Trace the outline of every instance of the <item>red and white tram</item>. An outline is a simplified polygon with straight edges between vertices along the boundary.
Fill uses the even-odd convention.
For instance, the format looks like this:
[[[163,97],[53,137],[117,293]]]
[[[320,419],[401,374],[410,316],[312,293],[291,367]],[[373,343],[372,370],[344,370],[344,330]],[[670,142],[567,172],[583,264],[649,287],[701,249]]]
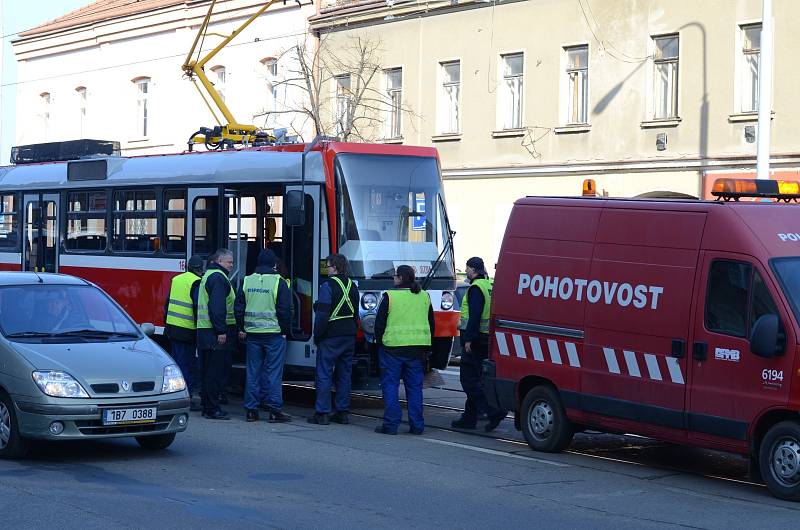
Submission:
[[[112,295],[138,322],[151,322],[163,333],[163,310],[172,277],[184,270],[187,258],[196,253],[206,257],[220,246],[232,249],[235,259],[234,283],[253,270],[259,250],[269,247],[280,256],[283,274],[290,279],[294,300],[293,328],[289,341],[287,368],[309,372],[315,366],[315,350],[311,337],[314,301],[323,276],[321,262],[331,251],[347,255],[362,294],[360,310],[365,331],[370,331],[381,292],[391,287],[394,267],[409,263],[424,277],[436,311],[437,337],[431,364],[445,366],[459,318],[453,295],[456,285],[451,235],[446,212],[437,152],[433,148],[330,142],[325,141],[303,156],[304,143],[235,150],[134,157],[107,156],[0,167],[0,270],[24,270],[68,273],[92,281]],[[356,370],[359,375],[375,374],[378,366],[368,341],[360,341]]]

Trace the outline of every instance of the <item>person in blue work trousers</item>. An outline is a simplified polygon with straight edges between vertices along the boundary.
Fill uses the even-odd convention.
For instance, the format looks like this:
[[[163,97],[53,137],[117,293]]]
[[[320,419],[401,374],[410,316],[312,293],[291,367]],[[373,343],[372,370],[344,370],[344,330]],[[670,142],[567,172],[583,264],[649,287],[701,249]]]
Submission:
[[[399,384],[402,377],[405,389],[411,434],[421,435],[424,431],[423,402],[424,361],[430,353],[435,329],[433,308],[428,293],[422,290],[415,277],[414,269],[406,264],[398,267],[394,276],[395,289],[384,292],[376,317],[374,332],[379,349],[382,394],[384,403],[384,422],[374,430],[378,433],[395,435],[403,417],[399,399]]]
[[[291,422],[291,417],[283,412],[282,383],[286,352],[286,337],[291,327],[291,295],[286,282],[276,270],[278,256],[271,250],[263,250],[258,254],[256,270],[246,277],[235,301],[235,313],[240,332],[240,338],[246,340],[246,384],[244,405],[248,422],[258,421],[260,405],[268,414],[268,422]]]
[[[359,293],[357,287],[349,277],[349,262],[343,254],[331,254],[326,260],[328,279],[320,288],[318,300],[315,305],[314,339],[317,347],[315,387],[316,391],[315,414],[307,420],[310,424],[329,425],[329,420],[342,424],[349,424],[349,414],[352,368],[358,324],[357,310],[359,299]],[[334,378],[336,395],[335,404],[335,413],[329,417],[331,410],[331,390]]]
[[[228,276],[233,269],[233,253],[229,250],[221,247],[209,257],[209,264],[199,286],[197,317],[197,338],[203,364],[202,409],[204,417],[215,420],[229,420],[229,414],[220,407],[219,397],[223,390],[224,381],[233,351],[237,348],[237,329],[234,311],[235,292]]]
[[[164,306],[165,318],[165,335],[171,342],[171,354],[182,373],[191,396],[195,395],[200,383],[196,380],[197,370],[197,330],[196,321],[199,287],[203,273],[203,259],[199,256],[192,256],[187,263],[187,271],[172,278],[170,290]],[[190,408],[194,411],[200,409],[192,397]]]
[[[484,393],[482,363],[488,356],[488,344],[491,300],[493,281],[489,278],[482,257],[471,257],[466,264],[466,274],[470,284],[461,308],[461,315],[459,328],[462,351],[460,366],[460,380],[466,396],[465,409],[461,417],[451,423],[452,427],[463,429],[476,429],[479,412],[483,410],[487,411],[489,422],[483,427],[486,432],[492,432],[506,416],[507,412],[491,408]]]

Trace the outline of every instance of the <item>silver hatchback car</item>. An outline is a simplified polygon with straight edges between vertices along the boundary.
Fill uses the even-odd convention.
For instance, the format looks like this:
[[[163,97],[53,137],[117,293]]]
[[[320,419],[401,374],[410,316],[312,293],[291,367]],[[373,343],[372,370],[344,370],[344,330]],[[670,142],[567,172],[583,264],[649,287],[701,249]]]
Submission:
[[[137,326],[121,307],[95,285],[70,275],[4,272],[0,274],[0,458],[19,458],[25,456],[31,439],[66,440],[135,437],[140,446],[147,449],[164,449],[172,443],[177,433],[186,429],[189,416],[189,399],[184,378],[172,359],[142,331],[152,333],[152,325]]]

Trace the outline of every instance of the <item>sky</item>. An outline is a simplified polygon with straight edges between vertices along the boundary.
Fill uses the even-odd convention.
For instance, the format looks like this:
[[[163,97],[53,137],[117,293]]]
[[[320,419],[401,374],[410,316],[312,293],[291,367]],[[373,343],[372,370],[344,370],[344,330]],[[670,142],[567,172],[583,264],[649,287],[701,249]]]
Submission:
[[[16,118],[15,114],[16,94],[19,87],[15,84],[16,80],[16,62],[11,45],[11,41],[17,38],[19,32],[29,29],[91,3],[94,0],[0,0],[0,29],[2,33],[2,62],[0,74],[0,166],[9,164],[10,150],[15,141]]]

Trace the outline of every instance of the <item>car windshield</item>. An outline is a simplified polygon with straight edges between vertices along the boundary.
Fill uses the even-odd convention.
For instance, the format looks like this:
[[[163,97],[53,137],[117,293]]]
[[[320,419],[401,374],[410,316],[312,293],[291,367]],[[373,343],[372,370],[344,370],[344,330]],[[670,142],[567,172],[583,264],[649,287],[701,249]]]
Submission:
[[[771,261],[772,266],[780,280],[781,286],[789,301],[796,319],[800,320],[800,257],[793,257],[789,258],[778,258]]]
[[[99,289],[90,285],[69,285],[36,284],[0,287],[0,330],[7,339],[27,339],[63,337],[90,339],[109,339],[119,337],[140,337],[139,331],[127,315],[117,306]]]
[[[341,190],[339,209],[339,251],[348,258],[354,277],[391,279],[397,266],[405,264],[414,267],[417,276],[428,276],[438,257],[442,256],[432,276],[438,278],[454,278],[452,250],[448,244],[447,223],[437,160],[431,157],[349,154],[340,154],[337,158],[337,184]]]

